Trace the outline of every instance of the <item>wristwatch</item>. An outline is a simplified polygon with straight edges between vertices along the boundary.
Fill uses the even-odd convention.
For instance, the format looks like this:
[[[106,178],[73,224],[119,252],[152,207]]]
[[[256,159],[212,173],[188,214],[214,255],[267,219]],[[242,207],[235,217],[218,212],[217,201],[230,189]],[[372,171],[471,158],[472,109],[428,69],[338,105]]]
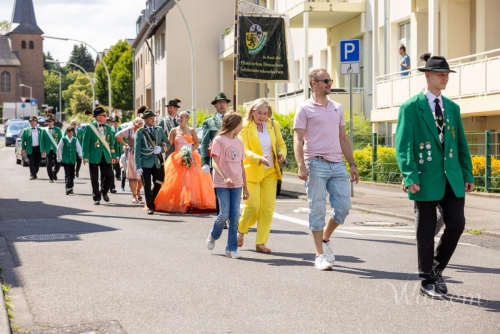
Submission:
[[[354,162],[350,163],[349,162],[349,166],[351,167],[355,166],[353,167],[357,167],[357,164]]]

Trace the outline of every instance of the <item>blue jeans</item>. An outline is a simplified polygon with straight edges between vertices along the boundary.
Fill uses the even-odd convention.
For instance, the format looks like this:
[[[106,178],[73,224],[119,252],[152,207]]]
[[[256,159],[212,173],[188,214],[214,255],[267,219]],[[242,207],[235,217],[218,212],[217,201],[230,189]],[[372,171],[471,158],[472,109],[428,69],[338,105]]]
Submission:
[[[313,231],[319,231],[323,230],[325,226],[326,202],[326,192],[329,192],[329,201],[333,211],[329,215],[332,220],[339,224],[343,224],[351,206],[349,179],[343,160],[342,162],[330,162],[311,158],[304,161],[309,172],[308,180],[305,183],[309,206],[309,229]]]
[[[222,233],[226,221],[229,219],[230,222],[228,232],[228,241],[226,251],[236,251],[238,247],[237,244],[237,236],[238,224],[240,216],[240,208],[242,188],[235,188],[231,189],[225,188],[216,188],[217,198],[219,204],[220,210],[219,214],[216,219],[210,234],[214,240],[218,240]]]

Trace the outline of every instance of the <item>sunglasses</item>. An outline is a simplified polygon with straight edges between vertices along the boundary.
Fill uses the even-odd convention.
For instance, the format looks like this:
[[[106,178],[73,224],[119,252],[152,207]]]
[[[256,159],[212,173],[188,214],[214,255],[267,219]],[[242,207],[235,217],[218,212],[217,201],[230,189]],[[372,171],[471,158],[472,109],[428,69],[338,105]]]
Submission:
[[[329,84],[333,83],[333,80],[331,79],[325,79],[323,80],[314,80],[317,82],[324,82],[325,84]]]

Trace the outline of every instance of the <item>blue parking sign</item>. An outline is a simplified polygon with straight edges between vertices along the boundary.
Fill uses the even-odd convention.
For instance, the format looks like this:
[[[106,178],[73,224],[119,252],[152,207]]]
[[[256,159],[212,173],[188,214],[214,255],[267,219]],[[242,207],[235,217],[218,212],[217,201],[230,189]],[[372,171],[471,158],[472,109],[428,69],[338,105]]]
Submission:
[[[348,62],[359,62],[360,60],[360,40],[344,40],[340,41],[340,61],[341,63]]]
[[[37,100],[35,99],[31,99],[30,103],[32,107],[33,106],[37,106]]]

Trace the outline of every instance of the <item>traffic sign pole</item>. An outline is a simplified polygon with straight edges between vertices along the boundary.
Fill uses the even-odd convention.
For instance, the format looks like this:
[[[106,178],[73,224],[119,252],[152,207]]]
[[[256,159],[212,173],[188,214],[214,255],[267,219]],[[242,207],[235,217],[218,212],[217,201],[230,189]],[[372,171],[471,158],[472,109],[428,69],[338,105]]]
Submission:
[[[354,152],[353,137],[353,125],[354,121],[353,116],[353,89],[352,78],[352,74],[349,74],[350,97],[350,119],[349,123],[350,139],[351,148]],[[351,197],[354,197],[354,183],[351,182]]]

